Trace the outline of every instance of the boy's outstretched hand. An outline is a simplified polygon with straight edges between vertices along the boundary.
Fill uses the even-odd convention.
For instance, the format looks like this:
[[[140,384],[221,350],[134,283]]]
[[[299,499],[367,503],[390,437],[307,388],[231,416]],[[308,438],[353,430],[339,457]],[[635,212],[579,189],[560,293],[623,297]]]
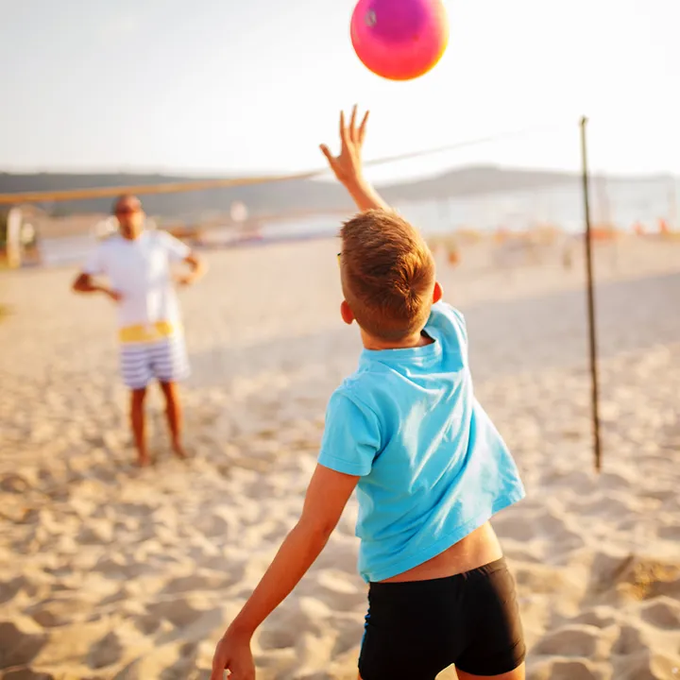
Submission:
[[[357,129],[357,106],[354,105],[352,112],[349,125],[346,125],[344,112],[340,112],[340,132],[341,148],[340,153],[337,157],[333,156],[327,145],[322,144],[320,147],[336,177],[344,185],[352,184],[362,179],[362,162],[361,153],[366,131],[369,114],[368,110]]]
[[[340,133],[341,147],[339,156],[334,156],[326,145],[320,145],[321,149],[337,179],[344,185],[361,211],[375,209],[390,210],[388,206],[363,177],[362,151],[369,115],[367,110],[357,128],[357,106],[354,105],[348,126],[346,122],[344,112],[340,112]]]

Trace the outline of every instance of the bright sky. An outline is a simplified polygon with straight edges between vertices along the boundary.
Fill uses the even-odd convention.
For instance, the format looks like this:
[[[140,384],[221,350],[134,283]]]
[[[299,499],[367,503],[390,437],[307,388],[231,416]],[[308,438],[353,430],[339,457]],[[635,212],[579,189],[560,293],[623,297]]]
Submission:
[[[554,126],[511,141],[489,143],[383,169],[384,176],[425,172],[466,162],[496,162],[510,165],[575,169],[578,165],[578,118],[583,114],[590,116],[590,153],[593,169],[620,172],[680,171],[680,64],[678,49],[680,0],[446,0],[452,30],[448,53],[432,73],[416,81],[395,84],[375,77],[360,64],[350,45],[349,28],[352,0],[54,0],[0,0],[0,169],[14,171],[57,170],[155,171],[214,175],[305,170],[322,165],[318,142],[335,143],[337,111],[356,102],[371,109],[372,121],[365,155],[378,158],[539,125]]]

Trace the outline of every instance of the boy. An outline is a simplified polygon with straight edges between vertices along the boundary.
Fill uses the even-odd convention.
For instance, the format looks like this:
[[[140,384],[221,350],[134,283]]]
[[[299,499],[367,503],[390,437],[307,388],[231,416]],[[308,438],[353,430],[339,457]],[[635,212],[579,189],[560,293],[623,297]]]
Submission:
[[[442,303],[432,255],[418,232],[389,208],[361,176],[361,150],[366,130],[367,114],[357,129],[355,107],[348,127],[341,113],[340,131],[342,148],[338,158],[321,146],[333,171],[363,212],[343,225],[340,264],[344,300],[340,312],[345,323],[358,322],[364,347],[358,370],[335,391],[329,402],[319,460],[308,489],[301,518],[286,539],[257,588],[219,642],[213,661],[212,680],[222,679],[225,667],[233,680],[253,680],[255,671],[249,642],[255,630],[296,585],[321,552],[355,486],[358,496],[359,571],[369,585],[369,607],[359,662],[359,677],[365,680],[433,680],[438,673],[454,663],[459,679],[523,680],[525,649],[513,583],[489,518],[525,496],[517,469],[499,434],[473,396],[467,357],[467,335],[461,313]]]
[[[179,308],[170,274],[170,262],[186,262],[192,271],[179,278],[179,284],[188,285],[205,273],[203,264],[187,245],[165,232],[144,230],[145,217],[138,197],[123,194],[114,202],[113,211],[119,226],[118,232],[99,243],[72,286],[74,291],[82,293],[101,292],[118,304],[118,312],[121,368],[125,384],[130,390],[130,419],[140,467],[151,463],[146,446],[144,404],[147,388],[153,379],[159,380],[166,402],[166,411],[174,453],[182,459],[186,456],[181,440],[182,418],[177,382],[188,375],[189,367],[182,333]],[[107,276],[110,287],[94,282],[95,276]]]

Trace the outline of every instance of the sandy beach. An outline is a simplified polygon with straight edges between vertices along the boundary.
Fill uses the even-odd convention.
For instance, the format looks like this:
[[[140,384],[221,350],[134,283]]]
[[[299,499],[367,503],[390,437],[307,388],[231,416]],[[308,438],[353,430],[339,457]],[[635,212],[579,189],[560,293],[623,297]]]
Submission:
[[[320,440],[326,403],[334,387],[355,367],[360,348],[357,330],[341,323],[336,241],[327,240],[209,253],[210,273],[198,286],[181,292],[193,373],[184,390],[189,462],[176,461],[170,453],[160,395],[153,392],[149,407],[153,469],[135,470],[127,426],[126,394],[118,378],[113,309],[107,299],[70,294],[74,269],[30,269],[0,275],[0,299],[11,311],[0,323],[0,676],[3,680],[206,679],[216,641],[251,591],[299,513]],[[597,296],[604,460],[601,475],[593,472],[582,257],[566,271],[555,253],[540,263],[499,266],[488,244],[464,252],[460,267],[448,267],[443,252],[437,255],[446,299],[466,313],[477,394],[513,450],[527,488],[527,499],[498,515],[495,522],[518,586],[528,647],[527,674],[531,680],[672,680],[680,675],[680,243],[632,239],[596,248]],[[259,680],[354,679],[366,605],[366,587],[356,573],[355,505],[353,500],[317,564],[257,635],[254,644]]]

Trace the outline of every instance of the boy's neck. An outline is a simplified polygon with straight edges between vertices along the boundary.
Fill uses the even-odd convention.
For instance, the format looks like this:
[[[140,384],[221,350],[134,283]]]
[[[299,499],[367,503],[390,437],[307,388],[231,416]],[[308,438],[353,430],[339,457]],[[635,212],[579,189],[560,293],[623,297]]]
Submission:
[[[392,341],[386,341],[372,336],[361,329],[361,335],[364,348],[368,350],[377,351],[395,349],[403,349],[419,347],[431,344],[433,341],[427,334],[422,331],[416,333],[398,342]]]

